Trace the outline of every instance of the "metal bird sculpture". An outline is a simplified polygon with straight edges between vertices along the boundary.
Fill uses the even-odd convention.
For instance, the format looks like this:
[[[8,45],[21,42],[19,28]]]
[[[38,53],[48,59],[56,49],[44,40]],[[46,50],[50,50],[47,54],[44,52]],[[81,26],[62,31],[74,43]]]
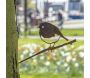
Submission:
[[[59,41],[60,37],[64,38],[67,41],[69,40],[67,38],[63,36],[63,35],[56,26],[53,25],[54,24],[48,23],[48,22],[44,22],[39,25],[40,30],[39,30],[40,38],[41,38],[41,40],[43,40],[45,43],[50,44],[50,45],[54,43],[55,44],[56,42]],[[54,47],[54,44],[53,47],[42,50],[40,52],[38,52],[32,55],[33,55],[22,60],[19,63],[25,62],[23,62],[33,57],[45,52],[49,50],[51,50],[52,53],[52,50],[65,46],[65,45],[71,44],[73,43],[76,42],[76,39],[73,40],[55,47]],[[54,42],[46,42],[43,38],[51,38],[51,37],[54,37],[55,35],[59,35],[59,38],[55,41]],[[44,37],[42,38],[42,37]]]
[[[40,28],[39,33],[41,40],[48,44],[50,44],[50,47],[52,43],[53,44],[54,42],[54,44],[53,47],[57,41],[58,42],[60,38],[61,37],[65,39],[67,41],[69,40],[63,35],[59,29],[59,28],[52,24],[47,22],[42,22],[39,26],[39,30]],[[58,39],[52,42],[49,42],[45,41],[44,37],[45,38],[48,38],[55,37],[55,35],[58,35],[59,36]]]

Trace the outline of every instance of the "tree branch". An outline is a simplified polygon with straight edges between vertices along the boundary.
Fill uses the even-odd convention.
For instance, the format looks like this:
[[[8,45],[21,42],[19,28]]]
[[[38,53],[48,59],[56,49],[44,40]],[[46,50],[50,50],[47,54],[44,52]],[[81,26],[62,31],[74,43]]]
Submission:
[[[28,57],[25,59],[19,62],[20,63],[21,63],[33,57],[45,52],[49,50],[53,50],[64,46],[70,44],[74,43],[75,41],[76,43],[76,39],[73,40],[68,42],[55,47],[50,47],[39,52],[29,57]]]

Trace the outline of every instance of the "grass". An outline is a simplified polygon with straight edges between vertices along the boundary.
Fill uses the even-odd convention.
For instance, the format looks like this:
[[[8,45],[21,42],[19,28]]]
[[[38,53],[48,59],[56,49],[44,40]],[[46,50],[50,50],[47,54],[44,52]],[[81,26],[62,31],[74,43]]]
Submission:
[[[83,36],[84,34],[84,30],[82,29],[66,29],[62,30],[62,33],[66,36]]]
[[[18,42],[18,46],[21,46],[25,44],[34,44],[32,43],[38,44],[42,46],[45,44],[41,39],[37,39],[27,38],[19,38]],[[78,40],[73,44],[77,47],[84,44],[84,41],[82,40]],[[57,45],[61,44],[67,41],[63,40],[59,40],[61,41],[57,42]]]
[[[58,74],[52,73],[48,73],[50,72],[46,73],[42,73],[30,74],[20,74],[20,78],[84,78],[83,75],[81,76],[82,75],[78,76],[70,76],[67,74],[62,74],[56,73]]]
[[[66,36],[83,36],[84,34],[84,29],[62,29],[61,32]],[[36,29],[33,31],[32,29],[30,35],[39,35],[39,31],[40,30]]]

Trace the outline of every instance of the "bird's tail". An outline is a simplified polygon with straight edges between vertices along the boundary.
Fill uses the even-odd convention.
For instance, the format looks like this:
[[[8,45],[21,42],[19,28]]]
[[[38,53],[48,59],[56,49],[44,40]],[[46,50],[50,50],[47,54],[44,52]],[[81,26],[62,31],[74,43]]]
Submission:
[[[63,38],[67,41],[68,41],[68,39],[62,35]]]
[[[69,40],[60,32],[59,31],[59,35],[67,41]]]

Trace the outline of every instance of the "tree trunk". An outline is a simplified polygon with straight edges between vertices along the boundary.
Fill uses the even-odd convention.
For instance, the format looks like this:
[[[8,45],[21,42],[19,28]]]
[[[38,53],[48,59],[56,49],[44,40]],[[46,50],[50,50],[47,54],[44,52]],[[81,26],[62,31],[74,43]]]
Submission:
[[[9,78],[19,78],[18,66],[17,59],[17,53],[18,55],[17,48],[17,42],[18,44],[17,36],[18,38],[16,29],[15,16],[15,11],[14,0],[6,0],[6,12],[7,10],[6,17],[6,21],[7,19],[6,25],[7,23],[6,32],[6,39],[7,37],[6,44],[6,51],[7,49],[6,56],[6,62],[7,60],[6,65],[6,77]]]

